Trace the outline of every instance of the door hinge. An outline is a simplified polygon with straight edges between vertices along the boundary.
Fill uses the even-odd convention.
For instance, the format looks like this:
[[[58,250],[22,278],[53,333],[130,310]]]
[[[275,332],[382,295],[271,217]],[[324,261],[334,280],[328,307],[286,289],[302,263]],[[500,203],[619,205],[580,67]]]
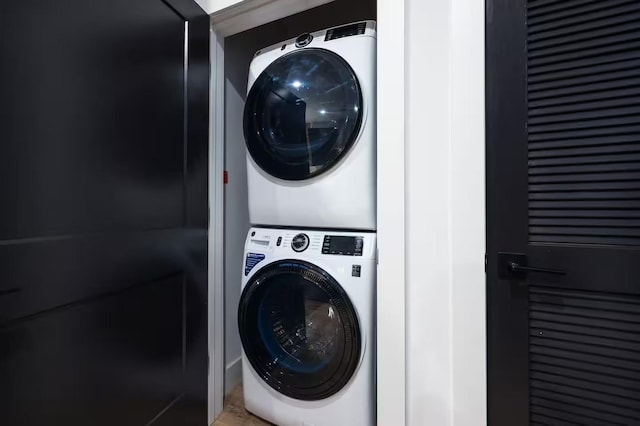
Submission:
[[[488,257],[486,253],[485,252],[484,259],[484,270],[485,274],[487,273],[488,263]]]

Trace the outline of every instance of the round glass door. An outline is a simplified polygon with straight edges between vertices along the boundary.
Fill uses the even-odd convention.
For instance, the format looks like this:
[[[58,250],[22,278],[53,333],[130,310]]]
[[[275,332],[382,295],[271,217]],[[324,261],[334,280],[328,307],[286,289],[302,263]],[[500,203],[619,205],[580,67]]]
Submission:
[[[259,76],[249,92],[244,112],[244,131],[247,148],[255,163],[271,176],[287,180],[304,180],[320,174],[332,168],[350,148],[357,138],[362,120],[362,95],[356,76],[348,63],[338,55],[327,49],[302,49],[281,57],[268,66]]]
[[[258,271],[245,288],[241,297],[238,315],[239,330],[242,343],[247,358],[258,375],[273,388],[284,395],[301,400],[317,400],[326,398],[336,393],[346,385],[357,368],[360,357],[361,345],[360,328],[355,310],[345,292],[331,276],[321,269],[307,262],[296,260],[284,260],[269,265]]]

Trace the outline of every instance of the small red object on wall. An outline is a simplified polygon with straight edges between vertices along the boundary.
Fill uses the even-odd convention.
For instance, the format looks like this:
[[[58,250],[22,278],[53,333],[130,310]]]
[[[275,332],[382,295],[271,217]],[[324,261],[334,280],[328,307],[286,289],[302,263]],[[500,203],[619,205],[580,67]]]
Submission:
[[[225,170],[223,173],[223,182],[224,184],[228,184],[228,171]]]

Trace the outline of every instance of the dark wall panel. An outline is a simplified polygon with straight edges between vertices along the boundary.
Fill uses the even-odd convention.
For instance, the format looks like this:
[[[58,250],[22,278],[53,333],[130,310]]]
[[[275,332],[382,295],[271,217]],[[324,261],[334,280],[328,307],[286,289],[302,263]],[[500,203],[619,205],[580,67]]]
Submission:
[[[209,19],[192,0],[111,0],[107,2],[25,0],[0,2],[0,297],[0,424],[9,426],[162,425],[189,426],[207,424],[207,294]]]
[[[46,418],[50,425],[80,425],[111,426],[120,424],[145,425],[182,392],[183,358],[182,341],[183,329],[183,304],[173,302],[182,300],[184,277],[179,274],[84,303],[79,303],[57,309],[0,330],[0,379],[3,389],[12,389],[3,393],[3,407],[0,411],[2,423],[8,425],[41,425]],[[69,409],[69,400],[73,400],[73,409]]]
[[[4,208],[0,210],[0,238],[7,239],[114,230],[145,229],[180,226],[182,222],[182,176],[184,21],[159,0],[97,2],[24,0],[1,2],[0,7],[0,49],[3,64],[0,68],[0,128],[3,134],[0,149],[0,191]]]

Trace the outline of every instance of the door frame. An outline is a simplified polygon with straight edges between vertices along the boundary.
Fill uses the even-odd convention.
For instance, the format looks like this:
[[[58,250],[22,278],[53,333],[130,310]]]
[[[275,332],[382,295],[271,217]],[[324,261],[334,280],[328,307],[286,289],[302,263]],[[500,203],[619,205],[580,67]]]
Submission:
[[[304,2],[288,0],[248,0],[212,14],[211,51],[209,183],[210,192],[209,269],[209,423],[213,422],[223,410],[225,365],[224,360],[224,186],[223,177],[225,144],[224,95],[225,91],[224,38],[280,18],[307,10],[333,0],[308,0]],[[378,246],[380,250],[378,268],[378,282],[394,282],[394,286],[378,286],[377,291],[377,420],[378,424],[405,424],[406,407],[405,324],[405,176],[401,171],[405,166],[405,143],[378,145]],[[378,15],[377,54],[378,80],[377,84],[378,116],[385,116],[386,120],[378,120],[377,133],[379,140],[405,141],[405,90],[398,90],[397,82],[405,79],[405,1],[389,0],[377,0]]]
[[[499,172],[504,176],[508,167],[510,176],[520,177],[512,158],[521,158],[522,148],[514,144],[507,147],[503,143],[506,138],[505,134],[520,135],[524,130],[521,123],[502,123],[500,119],[507,110],[520,112],[522,108],[526,108],[526,99],[522,98],[520,102],[504,102],[505,95],[512,93],[513,86],[522,87],[521,94],[526,92],[526,54],[520,57],[509,54],[525,43],[526,33],[525,8],[526,2],[519,2],[515,6],[511,0],[487,0],[486,53],[486,163],[487,261],[487,421],[493,424],[517,424],[529,418],[529,396],[520,392],[520,388],[528,390],[528,352],[525,357],[520,353],[527,347],[529,336],[521,332],[520,325],[528,313],[528,301],[526,285],[499,277],[497,255],[501,251],[509,251],[526,243],[514,229],[522,224],[510,222],[514,208],[520,215],[522,202],[526,204],[527,182],[517,179],[509,181],[510,193],[524,194],[524,198],[511,199],[506,202],[499,188],[500,181]],[[500,227],[512,232],[498,233]],[[518,392],[513,391],[514,386],[518,388]]]
[[[224,266],[225,262],[224,246],[224,175],[225,131],[224,121],[225,89],[224,37],[220,37],[212,28],[210,43],[211,54],[210,65],[210,76],[209,165],[209,188],[210,192],[209,223],[209,265],[208,274],[209,286],[208,299],[209,367],[208,420],[211,425],[223,411],[224,399],[225,352]]]

